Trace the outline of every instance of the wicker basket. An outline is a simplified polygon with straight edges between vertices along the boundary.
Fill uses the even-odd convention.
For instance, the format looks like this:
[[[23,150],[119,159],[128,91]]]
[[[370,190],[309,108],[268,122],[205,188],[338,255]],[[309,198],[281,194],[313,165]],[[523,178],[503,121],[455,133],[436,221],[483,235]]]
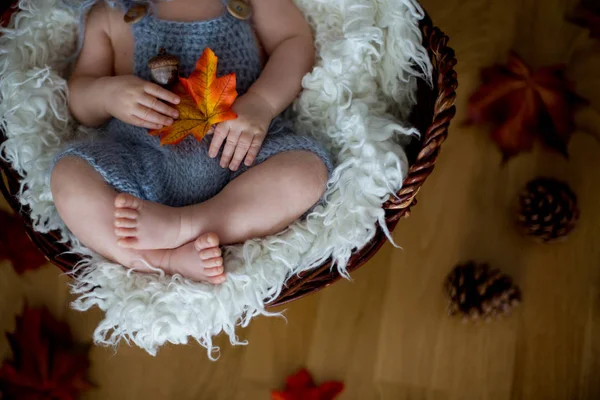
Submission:
[[[420,25],[423,36],[423,44],[428,51],[433,67],[433,89],[423,81],[418,81],[417,104],[412,113],[411,121],[423,134],[421,140],[412,143],[407,150],[411,166],[407,177],[401,190],[383,206],[386,212],[386,219],[390,232],[394,229],[401,217],[408,217],[410,208],[416,204],[416,195],[433,169],[441,146],[447,136],[449,124],[455,113],[455,90],[457,86],[456,73],[453,69],[456,63],[454,51],[447,45],[448,37],[432,24],[431,20],[427,15]],[[58,240],[60,236],[57,232],[42,234],[33,230],[27,208],[20,205],[16,196],[20,187],[20,176],[12,169],[10,165],[0,158],[0,166],[4,178],[0,184],[0,189],[13,210],[22,216],[28,233],[31,239],[50,261],[64,271],[70,271],[80,259],[77,255],[68,253],[69,247]],[[331,268],[331,262],[326,262],[321,266],[289,279],[279,297],[267,307],[272,307],[287,303],[325,288],[338,280],[340,276],[336,268]],[[347,266],[349,272],[354,271],[366,263],[386,241],[383,231],[379,228],[373,239],[365,246],[353,254]],[[7,6],[0,4],[0,16]],[[0,142],[7,139],[1,131]]]

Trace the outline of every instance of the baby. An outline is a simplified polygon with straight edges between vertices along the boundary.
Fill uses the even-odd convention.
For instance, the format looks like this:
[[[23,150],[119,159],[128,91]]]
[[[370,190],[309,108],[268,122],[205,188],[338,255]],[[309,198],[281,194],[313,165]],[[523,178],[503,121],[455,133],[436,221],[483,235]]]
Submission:
[[[69,82],[71,114],[82,124],[99,128],[99,136],[71,142],[57,157],[51,175],[51,188],[58,211],[65,223],[81,242],[98,253],[127,267],[148,272],[154,267],[195,280],[218,284],[226,280],[220,246],[279,232],[305,213],[322,198],[332,165],[327,153],[315,140],[293,133],[290,123],[279,117],[300,92],[302,77],[311,70],[314,59],[314,44],[309,26],[291,0],[178,0],[137,3],[127,0],[108,2],[99,0],[87,15],[82,49]],[[199,142],[191,135],[178,144],[162,146],[148,131],[172,125],[179,115],[174,107],[181,99],[172,92],[151,82],[147,61],[162,49],[180,58],[180,75],[188,77],[197,60],[207,46],[219,57],[217,77],[235,71],[239,95],[232,107],[238,118],[215,125],[213,133]]]

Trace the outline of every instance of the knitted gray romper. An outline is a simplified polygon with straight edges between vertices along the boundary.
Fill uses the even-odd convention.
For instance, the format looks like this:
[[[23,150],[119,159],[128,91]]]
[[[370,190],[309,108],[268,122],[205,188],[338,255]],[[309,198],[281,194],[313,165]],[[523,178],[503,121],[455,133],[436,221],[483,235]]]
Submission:
[[[179,144],[160,146],[159,138],[150,136],[147,129],[133,126],[113,118],[100,131],[98,137],[71,142],[56,156],[56,161],[66,156],[77,156],[89,162],[116,191],[131,194],[143,199],[172,206],[184,206],[202,202],[218,194],[229,182],[247,169],[243,164],[237,172],[219,167],[220,155],[213,159],[207,155],[212,135],[208,135],[200,142],[190,135]],[[195,22],[181,22],[161,20],[151,13],[132,26],[135,43],[134,58],[134,75],[146,80],[151,80],[147,62],[163,48],[180,58],[180,74],[186,78],[192,72],[198,59],[206,47],[210,47],[219,58],[217,77],[235,71],[237,78],[237,91],[241,97],[260,75],[262,66],[259,49],[249,22],[236,19],[225,8],[223,14],[215,19]],[[278,117],[273,120],[254,165],[259,164],[275,154],[292,150],[305,150],[317,154],[325,163],[330,173],[332,169],[330,157],[326,150],[314,139],[293,133],[290,122]],[[120,0],[120,4],[125,11],[131,4],[132,0]]]

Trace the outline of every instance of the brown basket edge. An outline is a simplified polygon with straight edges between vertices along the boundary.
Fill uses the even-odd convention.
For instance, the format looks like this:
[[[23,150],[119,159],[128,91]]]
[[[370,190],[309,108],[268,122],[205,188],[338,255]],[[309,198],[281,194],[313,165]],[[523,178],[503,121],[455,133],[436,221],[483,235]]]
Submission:
[[[434,107],[432,122],[429,126],[423,140],[423,144],[415,161],[411,166],[402,188],[397,194],[385,203],[387,227],[390,233],[394,230],[400,218],[410,215],[410,208],[416,204],[416,196],[425,181],[432,172],[440,150],[441,146],[447,138],[449,125],[455,114],[456,89],[458,85],[457,76],[454,67],[457,61],[454,50],[447,45],[449,38],[438,28],[434,26],[432,21],[427,14],[421,22],[421,28],[423,35],[423,43],[431,57],[433,66],[438,66],[438,73],[434,78],[438,92]],[[336,269],[331,267],[331,260],[320,267],[294,276],[286,282],[286,290],[281,292],[280,296],[265,307],[272,308],[285,304],[321,290],[334,283],[342,277]],[[350,273],[364,265],[383,245],[388,240],[382,229],[378,227],[375,236],[365,247],[353,254],[347,265],[346,270]],[[314,281],[318,285],[311,285]]]

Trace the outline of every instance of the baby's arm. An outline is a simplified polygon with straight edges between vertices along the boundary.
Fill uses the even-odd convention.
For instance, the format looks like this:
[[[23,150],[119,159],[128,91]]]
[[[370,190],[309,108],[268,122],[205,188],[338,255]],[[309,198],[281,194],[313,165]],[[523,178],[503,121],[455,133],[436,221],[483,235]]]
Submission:
[[[159,129],[166,125],[170,125],[178,115],[177,111],[157,99],[161,99],[173,103],[180,101],[177,96],[155,84],[143,80],[132,75],[114,76],[114,53],[109,32],[111,12],[115,12],[102,2],[92,8],[87,18],[83,47],[68,83],[70,95],[69,104],[72,115],[84,125],[99,126],[113,116],[131,124],[151,129]]]
[[[267,63],[260,77],[249,90],[263,97],[271,107],[274,115],[278,115],[287,108],[301,91],[301,81],[304,75],[310,71],[314,63],[314,42],[311,31],[304,17],[298,8],[289,0],[251,0],[254,11],[253,21],[259,38],[269,58]]]
[[[89,126],[96,126],[101,124],[111,117],[104,108],[104,94],[105,82],[113,73],[113,66],[114,62],[110,39],[107,33],[107,11],[105,5],[99,5],[92,8],[87,18],[83,46],[73,72],[68,82],[70,94],[69,103],[70,109],[74,117],[82,123]]]
[[[235,120],[227,121],[216,126],[208,155],[215,157],[221,147],[225,142],[220,164],[224,168],[237,170],[242,162],[249,166],[254,162],[267,132],[271,120],[287,108],[300,92],[302,77],[311,70],[314,62],[314,45],[311,31],[300,10],[289,0],[245,0],[251,2],[253,9],[253,20],[257,34],[269,58],[261,75],[244,96],[239,97],[232,107],[239,117]]]

